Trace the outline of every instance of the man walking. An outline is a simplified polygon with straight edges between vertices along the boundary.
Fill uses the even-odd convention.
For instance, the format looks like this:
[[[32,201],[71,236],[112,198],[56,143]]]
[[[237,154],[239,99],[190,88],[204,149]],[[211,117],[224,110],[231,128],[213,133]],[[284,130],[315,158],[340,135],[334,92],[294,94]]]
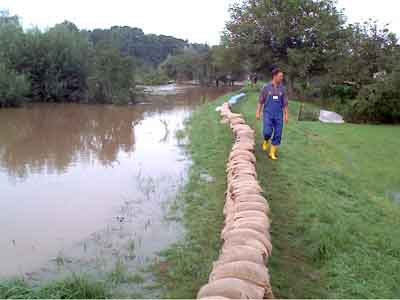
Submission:
[[[267,152],[270,148],[269,155],[271,160],[277,160],[277,148],[280,146],[281,142],[283,127],[283,122],[288,123],[288,99],[285,88],[282,83],[284,78],[283,72],[277,68],[272,71],[272,81],[264,87],[261,93],[257,107],[256,116],[257,120],[260,120],[261,116],[261,112],[263,112],[263,133],[264,137],[263,150]]]

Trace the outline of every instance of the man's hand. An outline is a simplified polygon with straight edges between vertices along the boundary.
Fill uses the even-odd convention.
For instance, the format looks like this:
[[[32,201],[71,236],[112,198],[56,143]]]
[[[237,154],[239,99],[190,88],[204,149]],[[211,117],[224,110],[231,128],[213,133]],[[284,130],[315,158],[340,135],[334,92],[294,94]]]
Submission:
[[[256,114],[256,119],[259,120],[261,119],[261,115],[259,111],[257,109]]]

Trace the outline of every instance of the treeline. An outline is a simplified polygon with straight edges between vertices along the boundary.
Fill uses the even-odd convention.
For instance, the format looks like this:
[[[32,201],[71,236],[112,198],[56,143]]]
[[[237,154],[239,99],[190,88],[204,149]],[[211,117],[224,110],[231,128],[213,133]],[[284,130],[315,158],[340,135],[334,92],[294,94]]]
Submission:
[[[227,24],[223,39],[225,46],[233,50],[249,71],[263,74],[268,78],[272,66],[279,66],[287,75],[287,84],[291,94],[304,100],[316,98],[331,99],[338,110],[346,114],[347,118],[354,121],[385,122],[389,123],[400,122],[400,49],[396,35],[385,27],[381,28],[373,20],[360,24],[347,24],[345,15],[336,6],[336,0],[298,0],[284,1],[262,0],[245,0],[231,7],[231,18]]]
[[[135,84],[135,75],[154,69],[171,54],[189,45],[186,41],[167,36],[145,35],[141,29],[126,27],[113,27],[107,30],[96,29],[92,31],[80,30],[72,23],[66,22],[57,25],[43,32],[37,29],[32,29],[24,31],[17,16],[10,16],[6,11],[0,11],[0,107],[16,106],[26,101],[57,102],[127,103],[133,100],[133,91]]]
[[[242,62],[238,52],[233,48],[222,45],[210,47],[207,45],[196,44],[198,45],[191,45],[181,50],[176,55],[170,55],[160,66],[160,72],[164,73],[169,78],[173,78],[178,81],[194,80],[199,82],[202,85],[207,85],[232,84],[236,81],[241,80],[245,77],[246,69]]]

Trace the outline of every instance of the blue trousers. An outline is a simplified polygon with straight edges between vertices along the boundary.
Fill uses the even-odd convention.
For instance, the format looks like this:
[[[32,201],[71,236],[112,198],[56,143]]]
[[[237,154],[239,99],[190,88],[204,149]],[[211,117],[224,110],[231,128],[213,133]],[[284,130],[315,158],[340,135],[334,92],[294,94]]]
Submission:
[[[277,146],[279,146],[281,143],[283,127],[283,117],[281,116],[275,116],[267,112],[264,112],[264,122],[263,133],[265,140],[269,141],[272,136],[272,142],[271,140],[272,145]]]

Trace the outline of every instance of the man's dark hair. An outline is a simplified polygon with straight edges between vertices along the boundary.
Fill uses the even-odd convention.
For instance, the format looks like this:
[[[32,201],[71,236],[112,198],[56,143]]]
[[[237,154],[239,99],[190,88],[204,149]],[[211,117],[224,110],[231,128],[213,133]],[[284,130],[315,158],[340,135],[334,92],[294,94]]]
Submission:
[[[282,71],[278,68],[274,68],[271,73],[272,74],[272,78],[273,78],[280,73],[282,73]]]

